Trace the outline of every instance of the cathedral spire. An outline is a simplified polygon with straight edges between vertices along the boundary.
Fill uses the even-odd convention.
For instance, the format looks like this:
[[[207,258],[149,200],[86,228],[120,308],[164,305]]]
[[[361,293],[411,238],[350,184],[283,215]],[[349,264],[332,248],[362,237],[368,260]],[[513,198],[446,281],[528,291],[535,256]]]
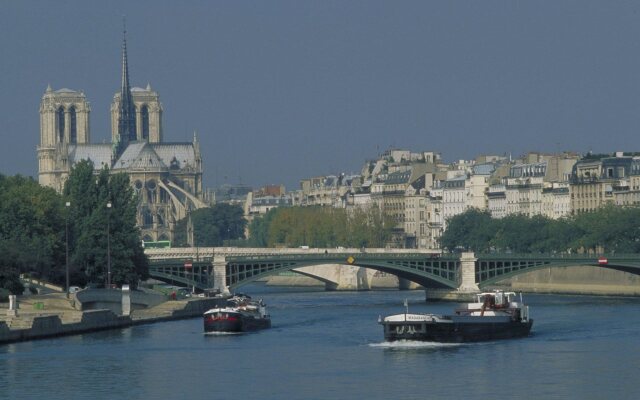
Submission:
[[[137,139],[136,131],[135,108],[133,102],[129,81],[128,64],[126,38],[126,22],[123,17],[123,33],[122,56],[122,73],[121,82],[120,101],[118,113],[118,128],[119,144],[116,157],[126,148],[129,142]]]

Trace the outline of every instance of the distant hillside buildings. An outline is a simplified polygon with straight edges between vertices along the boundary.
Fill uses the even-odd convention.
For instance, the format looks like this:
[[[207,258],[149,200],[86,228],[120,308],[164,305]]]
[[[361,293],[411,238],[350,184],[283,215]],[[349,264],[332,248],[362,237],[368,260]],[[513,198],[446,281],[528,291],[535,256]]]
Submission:
[[[359,175],[322,176],[301,180],[299,190],[274,196],[255,195],[248,198],[246,208],[251,219],[274,207],[294,205],[352,208],[376,206],[394,221],[394,235],[388,245],[394,247],[437,248],[440,237],[446,228],[447,220],[471,208],[488,211],[494,218],[502,218],[508,215],[521,214],[531,217],[538,215],[556,219],[578,213],[591,211],[608,203],[624,206],[640,204],[640,159],[620,153],[610,156],[580,158],[576,153],[547,154],[530,153],[516,159],[500,156],[481,156],[474,160],[462,160],[448,164],[443,162],[440,154],[433,152],[414,153],[407,150],[388,150],[377,159],[366,162]]]

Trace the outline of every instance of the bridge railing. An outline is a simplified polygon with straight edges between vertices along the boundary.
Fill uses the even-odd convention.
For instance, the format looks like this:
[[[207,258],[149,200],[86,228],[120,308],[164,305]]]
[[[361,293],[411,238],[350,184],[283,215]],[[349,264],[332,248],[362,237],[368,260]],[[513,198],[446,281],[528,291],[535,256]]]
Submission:
[[[444,256],[438,255],[434,255],[422,253],[417,254],[413,253],[374,253],[366,252],[338,253],[291,254],[273,254],[251,255],[241,255],[227,256],[226,260],[231,262],[244,261],[266,261],[270,260],[285,261],[314,260],[325,259],[329,262],[335,263],[337,261],[348,263],[351,256],[354,262],[361,260],[388,260],[392,259],[413,260],[458,260],[459,256],[449,255]]]
[[[502,260],[506,259],[517,260],[530,260],[547,259],[570,260],[581,260],[596,261],[601,257],[620,260],[636,260],[640,258],[640,254],[631,254],[627,253],[623,254],[611,253],[597,254],[555,253],[480,253],[475,256],[481,260]]]
[[[152,260],[156,259],[175,258],[211,258],[215,255],[234,256],[262,255],[275,254],[279,255],[288,254],[327,254],[346,254],[361,253],[363,249],[359,248],[343,248],[339,247],[335,248],[247,248],[225,247],[215,247],[199,248],[194,247],[192,248],[169,248],[145,249],[145,254]],[[429,255],[442,253],[438,250],[420,249],[397,249],[375,248],[364,248],[364,252],[371,254],[418,254]]]

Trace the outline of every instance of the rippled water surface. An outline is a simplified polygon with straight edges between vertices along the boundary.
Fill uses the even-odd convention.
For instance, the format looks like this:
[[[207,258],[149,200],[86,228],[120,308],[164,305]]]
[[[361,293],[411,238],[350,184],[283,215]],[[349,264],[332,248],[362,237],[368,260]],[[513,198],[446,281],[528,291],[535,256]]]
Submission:
[[[474,344],[384,343],[378,316],[402,312],[404,298],[408,298],[411,312],[450,313],[455,303],[424,303],[424,291],[388,291],[349,293],[277,289],[251,285],[243,290],[255,298],[264,298],[272,316],[273,328],[256,333],[237,335],[204,335],[200,318],[167,322],[83,335],[0,346],[0,398],[15,399],[88,399],[231,399],[419,399],[462,398],[466,399],[519,398],[640,399],[640,384],[636,383],[640,364],[640,299],[534,295],[525,296],[535,322],[529,338]]]

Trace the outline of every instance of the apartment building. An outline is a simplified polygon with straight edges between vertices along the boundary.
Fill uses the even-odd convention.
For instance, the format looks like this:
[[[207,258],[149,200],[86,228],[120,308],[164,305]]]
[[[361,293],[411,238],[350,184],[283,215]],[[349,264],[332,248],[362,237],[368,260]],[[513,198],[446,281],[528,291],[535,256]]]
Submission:
[[[570,190],[568,182],[560,182],[558,183],[554,183],[549,186],[543,187],[542,192],[542,207],[541,214],[546,217],[552,219],[557,219],[565,217],[571,214],[571,207]]]
[[[577,162],[574,167],[571,179],[570,192],[572,213],[590,212],[607,204],[634,204],[637,188],[640,183],[638,175],[640,175],[640,159],[617,153],[615,157],[609,157],[597,159],[588,159]]]
[[[489,186],[487,193],[487,198],[488,210],[493,218],[504,218],[507,214],[506,186],[505,184],[495,184]]]

